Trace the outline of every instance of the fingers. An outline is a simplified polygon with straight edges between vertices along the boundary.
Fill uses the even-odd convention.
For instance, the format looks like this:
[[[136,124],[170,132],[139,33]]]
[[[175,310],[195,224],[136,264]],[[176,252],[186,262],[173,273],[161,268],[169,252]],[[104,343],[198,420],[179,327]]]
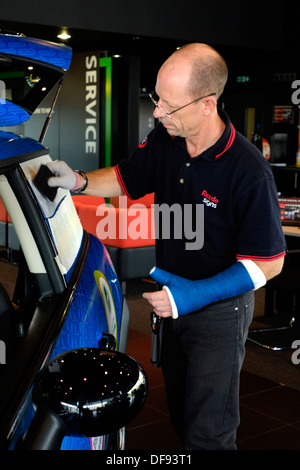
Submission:
[[[76,182],[76,173],[63,161],[57,160],[48,163],[47,166],[52,172],[54,176],[50,177],[48,180],[48,185],[51,187],[61,187],[68,190],[72,190],[75,186]]]
[[[162,291],[144,293],[142,296],[148,301],[157,315],[163,317],[167,317],[172,316],[172,310],[168,295],[165,290],[160,290]]]
[[[70,171],[72,171],[70,167],[64,161],[60,160],[55,160],[47,163],[48,168],[52,171],[55,175],[60,176],[67,174]]]
[[[48,186],[53,187],[59,187],[61,184],[61,178],[59,177],[50,177],[47,182]]]
[[[62,162],[58,160],[56,160],[47,163],[48,168],[51,170],[54,175],[60,175],[61,172]]]

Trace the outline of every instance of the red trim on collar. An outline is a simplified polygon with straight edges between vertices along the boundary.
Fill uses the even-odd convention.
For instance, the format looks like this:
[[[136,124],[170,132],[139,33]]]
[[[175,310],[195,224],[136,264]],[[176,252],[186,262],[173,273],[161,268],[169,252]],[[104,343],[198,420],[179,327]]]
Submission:
[[[229,149],[234,141],[235,137],[235,129],[231,122],[231,131],[230,136],[228,140],[227,144],[222,152],[215,156],[215,159],[217,159],[224,153]]]

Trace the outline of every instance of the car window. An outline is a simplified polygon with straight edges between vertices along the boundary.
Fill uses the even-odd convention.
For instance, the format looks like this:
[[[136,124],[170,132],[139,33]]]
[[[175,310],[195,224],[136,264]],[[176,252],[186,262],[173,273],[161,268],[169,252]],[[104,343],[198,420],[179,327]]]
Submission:
[[[43,196],[33,183],[34,178],[38,171],[41,165],[45,164],[51,160],[50,156],[47,155],[24,162],[20,165],[36,197],[53,238],[57,253],[57,258],[56,260],[62,274],[68,274],[77,257],[82,241],[83,233],[83,229],[71,197],[70,192],[59,188],[54,201],[50,201],[47,197]]]
[[[71,59],[72,53],[71,49],[65,45],[52,43],[22,36],[10,34],[0,34],[0,126],[5,127],[16,126],[28,120],[34,111],[42,101],[55,86],[56,84],[60,83],[69,67]]]
[[[61,77],[61,72],[51,67],[36,63],[33,60],[7,57],[0,54],[0,79],[2,83],[1,90],[1,99],[9,101],[32,112],[49,92]]]

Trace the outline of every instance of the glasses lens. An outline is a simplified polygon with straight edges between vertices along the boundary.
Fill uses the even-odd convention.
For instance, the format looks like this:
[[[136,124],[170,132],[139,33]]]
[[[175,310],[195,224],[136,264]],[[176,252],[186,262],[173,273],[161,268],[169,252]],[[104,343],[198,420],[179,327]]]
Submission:
[[[166,116],[170,117],[170,114],[163,108],[159,105],[158,104],[160,98],[155,91],[149,94],[149,95],[152,101],[155,106],[156,107],[157,107],[166,114]]]

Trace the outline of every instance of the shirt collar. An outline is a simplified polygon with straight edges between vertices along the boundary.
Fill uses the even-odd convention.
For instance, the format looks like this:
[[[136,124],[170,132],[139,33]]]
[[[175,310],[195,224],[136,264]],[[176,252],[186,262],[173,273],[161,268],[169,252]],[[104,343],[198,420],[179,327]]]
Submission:
[[[198,156],[193,158],[194,161],[199,158],[203,158],[209,160],[216,160],[222,156],[231,146],[233,144],[235,137],[235,129],[230,120],[226,112],[219,108],[218,109],[218,114],[225,124],[225,129],[222,135],[219,139],[214,145],[210,147]],[[185,145],[185,139],[178,137],[174,138]]]
[[[212,150],[215,155],[213,155],[215,160],[216,160],[230,148],[233,143],[235,139],[235,129],[228,116],[223,110],[219,109],[218,111],[221,118],[224,122],[226,127],[225,128],[224,132],[220,138],[216,143],[216,144],[209,149],[207,150]]]

